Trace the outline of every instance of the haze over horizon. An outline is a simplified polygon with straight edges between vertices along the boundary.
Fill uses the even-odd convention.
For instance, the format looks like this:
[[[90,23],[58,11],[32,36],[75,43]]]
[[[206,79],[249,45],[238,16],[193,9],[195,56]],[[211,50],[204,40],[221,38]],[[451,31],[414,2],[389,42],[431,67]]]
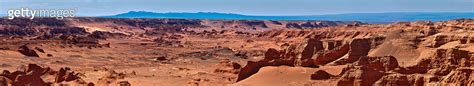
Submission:
[[[285,16],[310,15],[342,14],[349,13],[376,13],[399,12],[474,12],[474,1],[470,0],[421,0],[417,1],[407,0],[360,0],[356,1],[350,0],[338,0],[334,1],[320,0],[299,0],[285,1],[263,0],[243,0],[233,1],[211,0],[190,1],[178,0],[136,0],[132,1],[124,0],[126,1],[110,0],[66,0],[62,1],[52,0],[43,0],[39,1],[33,0],[2,0],[0,3],[0,14],[6,14],[8,9],[17,9],[22,7],[26,7],[34,9],[77,9],[77,15],[88,16],[102,16],[119,14],[131,11],[143,11],[163,13],[174,12],[188,12],[192,13],[201,12],[208,12],[229,13],[247,15]]]

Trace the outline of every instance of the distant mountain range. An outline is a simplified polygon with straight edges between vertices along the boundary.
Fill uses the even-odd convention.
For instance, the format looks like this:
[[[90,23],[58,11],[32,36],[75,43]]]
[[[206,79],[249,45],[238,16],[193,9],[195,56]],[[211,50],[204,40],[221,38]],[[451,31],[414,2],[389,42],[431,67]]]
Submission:
[[[168,18],[191,19],[235,19],[240,20],[238,19],[255,20],[318,20],[341,21],[360,21],[370,23],[390,23],[404,21],[415,21],[422,20],[439,21],[455,19],[462,18],[474,18],[474,12],[470,13],[452,12],[403,12],[381,13],[354,13],[342,14],[320,15],[294,16],[258,16],[246,15],[226,13],[204,12],[192,13],[160,13],[140,11],[131,11],[126,13],[109,16],[100,16],[103,18]]]
[[[319,15],[293,16],[260,16],[246,15],[226,13],[205,12],[191,13],[160,13],[141,11],[131,11],[129,12],[115,15],[107,16],[97,16],[103,18],[167,18],[190,19],[221,19],[244,20],[317,20],[340,21],[359,21],[369,23],[390,23],[404,21],[416,21],[420,20],[441,21],[454,19],[465,18],[474,18],[474,12],[468,13],[470,12],[461,13],[463,12],[403,12],[381,13],[355,13],[341,14]],[[0,14],[0,16],[8,16],[5,14]]]

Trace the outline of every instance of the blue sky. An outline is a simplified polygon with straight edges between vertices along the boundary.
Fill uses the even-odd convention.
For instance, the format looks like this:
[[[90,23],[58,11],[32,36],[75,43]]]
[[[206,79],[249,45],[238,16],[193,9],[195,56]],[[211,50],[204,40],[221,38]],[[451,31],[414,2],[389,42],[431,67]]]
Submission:
[[[317,15],[330,14],[353,13],[370,13],[393,12],[474,12],[474,0],[283,0],[206,0],[0,0],[0,14],[6,14],[8,9],[17,9],[23,7],[28,7],[34,9],[77,9],[77,15],[96,16],[111,15],[133,11],[169,12],[210,12],[233,13],[251,15]]]

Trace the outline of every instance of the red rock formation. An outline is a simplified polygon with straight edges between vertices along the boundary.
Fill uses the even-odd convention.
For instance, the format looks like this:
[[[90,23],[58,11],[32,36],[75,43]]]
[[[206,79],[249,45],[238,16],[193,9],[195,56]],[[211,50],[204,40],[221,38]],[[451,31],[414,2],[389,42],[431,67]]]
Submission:
[[[422,86],[424,82],[423,83],[423,79],[418,79],[414,81],[410,81],[408,76],[401,74],[391,74],[389,75],[384,76],[376,82],[373,84],[376,86],[408,86],[413,85],[418,86]]]
[[[383,74],[385,73],[376,70],[372,68],[370,68],[366,66],[355,66],[353,67],[349,67],[342,73],[340,78],[337,83],[340,86],[369,86],[371,85],[385,75]]]
[[[218,64],[215,66],[219,67],[215,69],[214,72],[219,73],[227,73],[234,74],[238,74],[240,70],[242,67],[241,65],[235,62],[231,62],[230,60],[226,59],[227,60],[223,60]]]
[[[35,64],[29,64],[25,70],[21,71],[16,71],[12,73],[6,70],[1,74],[0,75],[0,84],[4,85],[5,84],[16,86],[25,86],[29,85],[42,86],[50,86],[54,84],[54,83],[69,82],[74,81],[83,82],[82,80],[77,73],[72,72],[71,73],[69,68],[63,68],[62,67],[60,71],[56,71],[49,69],[51,68],[44,68]],[[55,82],[51,81],[44,81],[46,80],[41,77],[45,77],[43,76],[55,76],[56,78]],[[76,84],[80,84],[82,83],[78,83]]]
[[[265,54],[265,58],[263,60],[257,61],[248,61],[246,66],[242,68],[238,75],[237,81],[239,81],[249,77],[254,74],[258,72],[259,69],[265,66],[278,66],[283,65],[294,66],[294,63],[295,59],[293,58],[284,58],[280,57],[282,56],[281,52],[270,48],[270,50],[269,48]]]
[[[445,75],[447,74],[454,69],[464,66],[465,67],[470,66],[467,62],[466,60],[470,58],[469,52],[467,51],[456,49],[437,49],[435,53],[431,58],[426,58],[422,59],[415,65],[407,67],[408,70],[407,70],[403,72],[420,73],[427,73],[439,75]]]
[[[330,74],[323,70],[319,70],[315,72],[316,73],[311,74],[311,79],[313,80],[317,80],[328,79],[334,76]]]
[[[341,85],[346,86],[350,85],[355,86],[353,85],[362,86],[366,86],[374,84],[374,83],[385,75],[385,71],[389,71],[399,67],[397,62],[395,58],[391,56],[379,57],[369,57],[363,56],[365,57],[362,57],[351,65],[344,69],[339,80],[338,81],[338,85]]]
[[[349,54],[347,59],[345,60],[350,63],[353,62],[354,62],[360,58],[358,57],[366,56],[372,47],[371,44],[371,40],[369,39],[355,39],[351,41],[350,46],[351,49],[348,54]]]
[[[127,37],[127,35],[120,33],[115,33],[100,31],[95,31],[93,32],[91,33],[93,34],[88,35],[89,37],[99,39],[116,38],[118,38],[118,39]]]
[[[81,78],[79,76],[78,73],[74,73],[74,72],[69,69],[71,68],[64,67],[66,68],[61,68],[57,73],[55,79],[55,81],[56,83],[67,82],[79,79]]]
[[[314,59],[314,63],[318,65],[324,65],[334,61],[342,57],[348,53],[350,49],[350,46],[348,44],[344,44],[346,45],[343,45],[332,50],[330,50],[319,56]]]
[[[327,64],[329,63],[327,62],[332,62],[328,64],[334,65],[340,65],[345,64],[352,63],[358,60],[360,57],[367,56],[370,50],[380,44],[380,43],[377,42],[383,41],[384,38],[374,37],[376,38],[359,38],[350,40],[348,44],[342,47],[335,51],[329,52],[321,58],[330,57],[325,59],[329,59],[329,60],[321,62],[316,62],[318,63]],[[336,57],[331,57],[331,56],[335,56]]]
[[[360,59],[356,62],[353,64],[357,65],[361,65],[366,66],[370,68],[374,68],[375,70],[382,71],[389,71],[399,67],[397,60],[396,61],[395,57],[391,56],[377,57],[370,57],[362,56],[364,57],[360,57]]]
[[[474,73],[472,68],[459,68],[455,70],[450,72],[443,80],[441,80],[442,85],[446,85],[461,86],[465,86],[474,85],[474,79],[471,77],[474,77]]]
[[[117,79],[121,79],[125,78],[126,74],[124,73],[118,73],[112,70],[109,70],[106,74],[106,75],[98,79],[100,80],[97,82],[97,85],[108,85],[113,83],[117,81]]]
[[[0,76],[0,86],[8,86],[8,84],[14,82],[12,81],[6,77],[4,76]]]
[[[36,53],[36,51],[32,48],[31,48],[26,45],[23,45],[19,47],[18,52],[19,52],[24,55],[26,56],[33,57],[39,57],[38,53]]]
[[[247,62],[246,66],[242,68],[241,72],[239,72],[239,76],[237,80],[238,81],[242,80],[250,76],[258,71],[261,67],[268,66],[278,66],[282,65],[291,66],[295,66],[314,67],[318,67],[313,62],[312,58],[314,54],[324,49],[322,41],[320,41],[316,39],[308,39],[307,42],[300,44],[296,46],[291,46],[284,50],[279,51],[271,48],[267,50],[265,54],[265,58],[262,60],[256,62],[252,61]]]
[[[250,61],[247,64],[242,70],[239,75],[238,81],[243,79],[257,72],[261,67],[268,66],[278,66],[282,65],[291,66],[314,67],[317,67],[317,65],[323,65],[332,62],[341,58],[345,55],[348,55],[348,58],[346,58],[339,60],[341,64],[351,63],[356,61],[362,56],[366,56],[371,48],[375,45],[374,41],[377,39],[356,39],[352,40],[349,44],[336,44],[341,46],[337,46],[333,45],[332,50],[328,50],[330,45],[324,45],[328,42],[324,42],[317,39],[309,39],[302,43],[290,46],[285,49],[280,51],[273,49],[268,49],[265,55],[264,59],[256,62]]]

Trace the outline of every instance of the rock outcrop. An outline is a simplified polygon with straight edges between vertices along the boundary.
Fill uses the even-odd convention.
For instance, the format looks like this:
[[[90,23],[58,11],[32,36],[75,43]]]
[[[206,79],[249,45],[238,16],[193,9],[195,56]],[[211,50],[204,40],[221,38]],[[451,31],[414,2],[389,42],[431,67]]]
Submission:
[[[380,41],[381,39],[366,39],[356,39],[345,41],[322,41],[318,39],[309,39],[302,43],[293,45],[286,48],[284,50],[268,49],[266,53],[264,59],[256,62],[250,60],[247,64],[242,70],[239,75],[239,81],[257,72],[261,67],[268,66],[279,66],[283,65],[288,66],[316,67],[319,65],[324,65],[331,62],[335,62],[339,65],[350,63],[357,61],[361,56],[366,56],[372,47],[376,46],[375,41]]]
[[[119,84],[123,84],[121,83],[120,83],[121,82],[117,80],[120,79],[124,79],[126,75],[125,73],[119,73],[115,71],[111,70],[110,70],[106,72],[105,76],[104,76],[100,78],[99,79],[96,84],[99,85],[109,85],[114,83],[119,82],[118,85]]]
[[[242,67],[239,63],[233,62],[227,59],[225,60],[223,60],[219,62],[220,63],[216,65],[217,67],[214,71],[214,72],[219,73],[225,73],[234,74],[238,74],[240,70]]]
[[[33,57],[39,57],[38,53],[32,48],[28,46],[26,44],[21,46],[20,46],[18,50],[18,52],[19,52],[24,55],[26,56]]]
[[[328,79],[334,76],[330,74],[323,70],[319,70],[315,72],[316,73],[311,74],[311,79],[313,80],[317,80]]]
[[[341,73],[341,76],[337,83],[338,85],[343,86],[367,86],[371,85],[375,82],[380,78],[384,76],[384,73],[376,70],[372,68],[365,66],[355,66],[353,67],[348,67],[342,75]]]
[[[376,82],[375,81],[374,85],[379,86],[422,86],[424,85],[424,81],[423,77],[417,77],[414,75],[395,74],[390,74],[385,76],[384,76]]]
[[[42,86],[51,86],[59,83],[68,82],[76,82],[73,84],[80,85],[86,85],[85,81],[82,80],[79,74],[80,73],[75,73],[68,68],[63,68],[62,67],[60,71],[55,71],[47,67],[42,67],[35,64],[28,64],[24,70],[11,72],[7,70],[4,70],[0,75],[0,84],[7,86],[11,85],[16,86],[25,86],[29,85]],[[46,79],[43,79],[43,77],[55,77],[54,81]]]
[[[465,86],[474,85],[474,79],[471,77],[474,77],[474,73],[473,71],[474,69],[470,68],[459,68],[457,69],[452,71],[446,76],[445,77],[445,78],[441,80],[442,85],[448,85]]]
[[[377,57],[370,57],[362,56],[364,57],[360,57],[360,59],[356,62],[353,64],[357,65],[368,66],[366,67],[372,68],[379,71],[388,71],[393,70],[397,68],[399,68],[399,66],[397,60],[396,61],[395,57],[391,56]]]
[[[348,86],[349,85],[366,86],[371,85],[381,78],[385,75],[385,71],[389,71],[399,67],[399,66],[395,58],[391,56],[379,57],[367,57],[363,56],[365,57],[360,57],[360,59],[355,62],[344,69],[342,73],[340,74],[340,78],[338,81],[338,85]]]
[[[470,65],[469,61],[466,61],[472,56],[470,56],[468,51],[461,50],[457,49],[437,49],[433,55],[429,58],[424,58],[420,59],[416,65],[411,66],[407,67],[408,70],[403,72],[420,73],[426,73],[438,75],[445,75],[449,73],[451,71],[459,67],[469,67]]]

